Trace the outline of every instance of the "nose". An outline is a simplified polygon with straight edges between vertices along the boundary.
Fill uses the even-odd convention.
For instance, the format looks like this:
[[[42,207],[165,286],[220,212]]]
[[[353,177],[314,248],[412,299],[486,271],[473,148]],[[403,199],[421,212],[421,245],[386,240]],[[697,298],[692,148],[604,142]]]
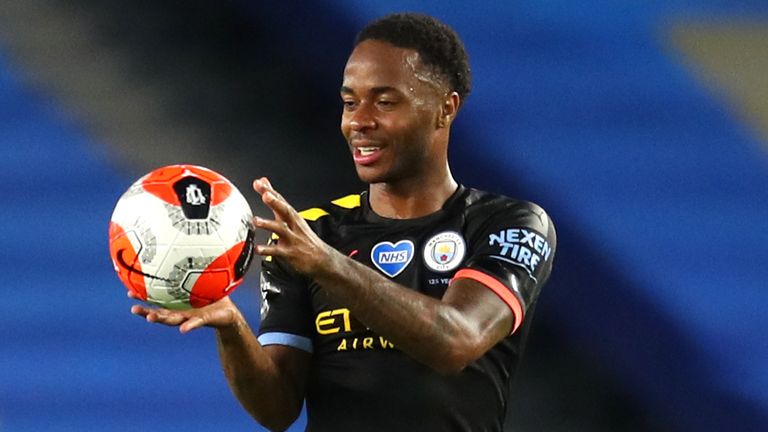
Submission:
[[[349,126],[354,131],[361,131],[367,129],[372,129],[376,127],[376,122],[374,117],[370,111],[370,106],[366,103],[362,103],[350,114],[349,121]]]

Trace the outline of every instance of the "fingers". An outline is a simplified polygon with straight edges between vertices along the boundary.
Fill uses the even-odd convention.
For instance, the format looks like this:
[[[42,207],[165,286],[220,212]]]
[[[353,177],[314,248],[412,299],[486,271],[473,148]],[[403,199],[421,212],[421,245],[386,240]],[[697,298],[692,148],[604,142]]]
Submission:
[[[158,309],[146,315],[146,320],[150,322],[162,324],[169,326],[178,326],[187,321],[189,317],[185,315],[175,312],[170,312],[163,309]]]
[[[184,333],[203,326],[206,323],[201,318],[192,316],[188,313],[183,311],[173,311],[161,308],[151,308],[139,305],[133,305],[130,310],[132,314],[143,317],[148,322],[161,324],[169,326],[181,326],[185,329],[179,328]],[[191,321],[193,322],[187,325]]]
[[[280,257],[282,256],[286,256],[286,252],[277,245],[256,245],[255,250],[258,255],[267,256],[276,256]]]
[[[195,329],[201,328],[206,324],[205,320],[199,317],[192,317],[182,324],[180,325],[179,329],[181,333],[187,333]]]
[[[150,309],[144,307],[139,305],[133,305],[130,310],[132,314],[144,317],[150,312]]]
[[[291,232],[290,228],[287,223],[283,221],[273,220],[264,219],[259,217],[255,217],[253,222],[256,227],[264,229],[272,232],[283,238],[287,237]]]
[[[271,185],[269,181],[266,177],[262,177],[253,181],[253,189],[260,194],[262,194],[266,192],[267,188],[271,188]]]
[[[264,203],[273,211],[276,219],[281,219],[290,222],[295,216],[296,212],[280,194],[274,189],[269,181],[265,176],[254,181],[253,184],[254,190],[260,194]]]
[[[254,190],[258,192],[260,195],[264,195],[265,193],[270,192],[276,197],[280,199],[284,199],[274,188],[266,177],[263,177],[258,179],[254,180],[253,185]]]
[[[296,216],[295,210],[283,199],[272,191],[268,189],[262,196],[262,200],[273,212],[276,218],[287,222],[292,223]]]

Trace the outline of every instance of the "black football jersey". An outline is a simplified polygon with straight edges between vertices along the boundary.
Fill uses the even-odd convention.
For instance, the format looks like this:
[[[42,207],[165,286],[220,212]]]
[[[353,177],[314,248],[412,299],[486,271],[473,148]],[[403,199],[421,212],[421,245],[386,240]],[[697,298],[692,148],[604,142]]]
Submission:
[[[460,373],[453,375],[441,375],[403,353],[383,335],[376,334],[355,319],[354,312],[343,303],[334,301],[313,281],[294,272],[282,260],[268,258],[263,261],[261,278],[262,310],[259,340],[262,345],[283,344],[310,352],[313,356],[306,397],[308,431],[502,431],[506,413],[510,381],[519,359],[521,348],[536,299],[552,268],[556,244],[555,228],[546,213],[535,204],[460,186],[438,212],[421,218],[402,220],[379,217],[369,206],[367,193],[347,196],[324,206],[300,212],[314,230],[329,245],[405,287],[436,298],[442,297],[453,278],[471,278],[487,286],[509,306],[515,317],[511,334]]]

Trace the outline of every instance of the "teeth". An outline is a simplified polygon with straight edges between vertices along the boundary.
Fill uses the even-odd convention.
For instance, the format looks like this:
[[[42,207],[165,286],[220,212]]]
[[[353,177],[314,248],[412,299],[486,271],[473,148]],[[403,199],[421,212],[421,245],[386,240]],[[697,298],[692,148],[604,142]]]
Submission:
[[[365,156],[369,155],[373,153],[379,149],[378,147],[359,147],[358,150],[360,151],[361,155]]]

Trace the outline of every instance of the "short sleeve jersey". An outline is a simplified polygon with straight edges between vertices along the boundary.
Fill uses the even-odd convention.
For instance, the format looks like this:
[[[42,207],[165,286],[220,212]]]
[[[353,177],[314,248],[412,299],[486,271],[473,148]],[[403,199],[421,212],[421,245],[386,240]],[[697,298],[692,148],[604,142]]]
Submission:
[[[313,353],[306,397],[308,431],[501,431],[505,420],[510,382],[517,364],[535,302],[551,271],[556,245],[555,227],[546,213],[535,204],[460,186],[438,212],[418,219],[398,220],[382,218],[371,210],[366,193],[344,197],[325,206],[300,212],[312,228],[324,241],[344,254],[403,286],[435,298],[441,298],[452,280],[466,278],[478,281],[496,294],[513,311],[514,323],[508,336],[461,372],[454,375],[439,374],[400,351],[386,336],[377,334],[355,319],[355,313],[343,303],[332,300],[318,284],[294,272],[279,259],[264,259],[261,276],[262,312],[259,339],[262,345],[279,344],[290,346]]]

